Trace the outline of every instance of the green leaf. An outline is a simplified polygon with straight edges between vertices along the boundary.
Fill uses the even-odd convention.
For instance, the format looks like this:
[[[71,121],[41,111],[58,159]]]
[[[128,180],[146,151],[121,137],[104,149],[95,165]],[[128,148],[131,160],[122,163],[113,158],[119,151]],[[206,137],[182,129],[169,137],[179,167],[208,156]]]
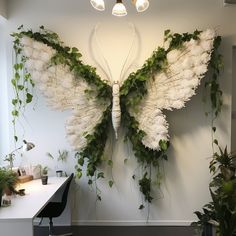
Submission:
[[[166,151],[168,148],[168,142],[165,140],[160,140],[159,143],[161,150]]]
[[[109,186],[111,189],[114,183],[111,179],[109,182]]]
[[[141,210],[145,208],[145,207],[142,203],[139,207],[139,210]]]
[[[77,169],[77,176],[79,180],[82,176],[82,171],[78,171]]]
[[[12,103],[14,106],[18,103],[18,99],[12,99]]]
[[[82,157],[78,159],[78,164],[81,166],[85,165],[84,164],[84,159]]]
[[[17,110],[13,110],[12,113],[12,114],[14,117],[18,117],[19,116],[19,112]]]
[[[26,96],[26,103],[31,103],[32,101],[33,95],[29,93],[27,93]]]
[[[108,160],[108,165],[112,167],[113,165],[113,161],[112,160]]]
[[[217,145],[218,145],[218,140],[216,139],[214,139],[213,143]]]
[[[18,140],[18,138],[15,134],[14,139],[16,143]]]
[[[20,90],[23,90],[24,88],[24,86],[23,85],[19,85],[16,87]]]
[[[98,172],[97,179],[101,178],[105,178],[104,175],[103,171],[102,173],[101,171],[99,174]]]
[[[88,185],[92,185],[93,182],[90,178],[88,181]]]
[[[14,79],[12,79],[11,82],[14,87],[16,87],[16,80]]]
[[[216,132],[216,127],[212,127],[212,131],[215,132]]]

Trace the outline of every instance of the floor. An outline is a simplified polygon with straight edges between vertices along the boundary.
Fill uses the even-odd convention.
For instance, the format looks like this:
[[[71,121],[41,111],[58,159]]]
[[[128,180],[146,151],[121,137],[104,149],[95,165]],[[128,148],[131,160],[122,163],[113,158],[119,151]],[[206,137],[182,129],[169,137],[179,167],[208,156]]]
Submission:
[[[55,231],[55,235],[57,233],[65,233],[72,232],[74,236],[129,236],[133,235],[136,236],[194,236],[199,234],[194,233],[194,229],[191,227],[173,227],[175,226],[170,227],[158,226],[160,227],[150,226],[73,226],[71,227],[57,227]],[[35,236],[44,236],[48,235],[48,228],[46,227],[40,227],[36,226],[35,229]]]

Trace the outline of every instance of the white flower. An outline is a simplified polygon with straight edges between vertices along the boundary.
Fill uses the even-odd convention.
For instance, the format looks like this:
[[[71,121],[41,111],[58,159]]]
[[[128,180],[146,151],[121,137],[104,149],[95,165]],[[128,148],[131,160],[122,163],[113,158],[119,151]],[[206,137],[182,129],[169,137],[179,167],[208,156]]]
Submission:
[[[175,100],[177,101],[173,101],[172,105],[173,107],[174,108],[179,109],[184,107],[184,102],[179,100]]]
[[[180,51],[175,49],[175,50],[170,51],[167,55],[168,64],[169,63],[173,63],[177,61],[181,53]]]
[[[199,76],[200,75],[204,75],[207,71],[207,65],[204,64],[193,68],[195,73],[195,74]]]
[[[39,56],[40,60],[45,61],[43,62],[48,63],[49,62],[51,57],[50,54],[47,53],[43,51],[41,52],[40,52]]]
[[[210,51],[213,49],[213,40],[202,40],[200,44],[200,45],[204,50],[209,52]]]
[[[183,70],[191,68],[193,66],[193,62],[191,57],[188,57],[184,59],[182,63],[182,69],[185,69]]]
[[[184,79],[189,79],[193,77],[194,75],[193,71],[189,69],[185,70],[184,70],[182,75]]]
[[[205,53],[202,54],[200,58],[201,58],[202,63],[206,64],[207,63],[208,63],[211,57],[211,55],[210,54],[205,52]]]
[[[36,60],[34,65],[36,70],[39,71],[43,71],[44,64],[45,63],[39,60]]]
[[[187,87],[194,88],[198,86],[200,82],[198,78],[193,78],[189,79],[185,79],[182,81],[183,85],[183,87]]]
[[[21,43],[26,46],[32,47],[33,40],[30,38],[26,36],[23,36],[21,40]]]
[[[207,29],[207,30],[202,32],[200,35],[200,39],[205,40],[209,40],[215,38],[216,34],[216,32],[212,29]]]
[[[49,81],[50,79],[47,73],[43,73],[40,79],[43,83],[45,83]]]
[[[191,47],[191,49],[190,53],[195,56],[200,56],[203,52],[204,54],[204,49],[200,46],[193,46],[195,47]]]
[[[36,61],[39,57],[39,55],[40,51],[39,51],[35,49],[34,49],[32,53],[32,57],[31,55],[32,59],[36,59]]]
[[[43,50],[44,46],[44,44],[34,40],[32,46],[33,48],[39,51]]]
[[[27,46],[25,46],[23,50],[24,55],[29,58],[32,56],[33,49],[31,47]]]
[[[32,59],[28,59],[26,62],[26,64],[25,64],[28,70],[31,71],[34,69],[34,62],[36,62]]]

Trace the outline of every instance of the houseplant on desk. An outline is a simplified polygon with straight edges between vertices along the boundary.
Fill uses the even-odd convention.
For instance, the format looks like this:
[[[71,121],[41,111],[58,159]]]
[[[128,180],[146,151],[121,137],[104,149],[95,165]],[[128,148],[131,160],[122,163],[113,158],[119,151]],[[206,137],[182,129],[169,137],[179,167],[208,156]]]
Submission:
[[[41,172],[41,177],[42,183],[43,185],[47,185],[48,179],[48,167],[46,166],[42,167],[44,166],[40,166]]]
[[[58,150],[58,154],[57,159],[55,156],[48,152],[47,155],[50,159],[58,161],[57,162],[56,169],[56,173],[57,177],[61,177],[63,175],[63,171],[62,168],[59,168],[59,164],[61,161],[61,166],[65,163],[68,157],[69,152],[66,150]],[[66,176],[66,173],[65,174]]]
[[[15,192],[16,192],[15,188],[18,180],[17,174],[11,170],[9,169],[4,168],[0,168],[0,205],[1,207],[2,197],[2,196],[6,190],[7,190],[14,193]]]

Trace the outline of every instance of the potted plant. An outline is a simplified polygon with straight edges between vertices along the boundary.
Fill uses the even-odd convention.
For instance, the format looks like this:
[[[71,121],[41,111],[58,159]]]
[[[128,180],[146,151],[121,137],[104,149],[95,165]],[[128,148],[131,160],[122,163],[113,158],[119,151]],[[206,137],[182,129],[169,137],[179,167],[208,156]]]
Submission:
[[[44,166],[40,165],[41,173],[41,177],[42,183],[43,185],[47,185],[48,179],[48,167],[46,166],[42,167]]]
[[[214,153],[212,160],[209,167],[211,173],[213,173],[213,178],[209,185],[210,193],[213,201],[207,204],[203,208],[203,212],[197,211],[195,213],[200,221],[193,223],[193,225],[200,226],[203,230],[202,236],[213,234],[206,234],[209,230],[209,226],[211,226],[210,228],[215,228],[216,235],[221,236],[236,236],[236,175],[235,177],[236,169],[236,153],[229,153],[227,150],[227,146],[223,151],[218,145],[219,149],[219,153]]]
[[[58,156],[57,158],[50,153],[48,151],[47,155],[49,158],[53,160],[57,160],[58,163],[65,163],[67,159],[69,152],[66,150],[58,150]],[[56,175],[57,177],[61,177],[63,175],[63,171],[62,169],[58,167],[58,164],[56,167]]]
[[[18,179],[18,177],[16,173],[9,169],[4,168],[0,168],[0,207],[1,205],[2,199],[2,195],[6,192],[8,194],[12,193],[17,193],[17,191],[15,189]]]

